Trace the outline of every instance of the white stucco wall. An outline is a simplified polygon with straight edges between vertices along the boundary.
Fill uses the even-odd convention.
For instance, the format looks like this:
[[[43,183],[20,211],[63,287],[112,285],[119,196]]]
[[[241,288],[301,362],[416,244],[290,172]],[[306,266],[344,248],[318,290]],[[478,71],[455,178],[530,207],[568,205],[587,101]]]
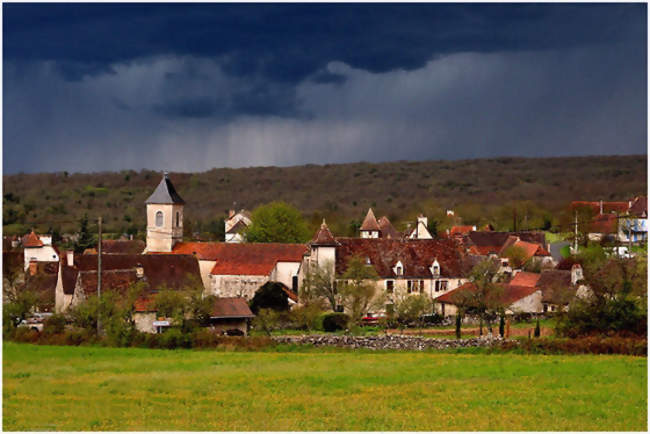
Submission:
[[[210,273],[217,261],[198,260],[200,273],[204,289],[204,292],[210,292],[212,284],[211,281]]]
[[[45,245],[40,247],[28,247],[24,248],[24,268],[26,271],[29,267],[29,261],[45,262],[49,262],[58,261],[59,257],[57,253],[52,246]]]
[[[247,300],[251,300],[257,290],[264,284],[269,281],[269,276],[249,275],[211,275],[211,290],[213,294],[219,297],[243,297]]]
[[[270,275],[270,281],[280,282],[287,286],[290,289],[292,289],[293,283],[293,277],[298,275],[301,264],[300,262],[278,262],[274,268]]]
[[[537,290],[532,294],[517,301],[510,306],[506,311],[506,313],[538,313],[543,311],[542,296],[541,290]]]

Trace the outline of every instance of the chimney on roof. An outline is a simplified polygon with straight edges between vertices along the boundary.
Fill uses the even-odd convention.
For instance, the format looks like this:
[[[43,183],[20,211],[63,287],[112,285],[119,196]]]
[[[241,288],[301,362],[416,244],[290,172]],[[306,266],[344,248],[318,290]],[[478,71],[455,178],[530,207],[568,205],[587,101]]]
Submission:
[[[32,261],[29,262],[29,272],[30,276],[34,276],[37,272],[38,267],[38,263],[37,262],[32,260]]]
[[[71,267],[74,266],[74,251],[70,250],[69,250],[67,251],[66,252],[67,266]]]

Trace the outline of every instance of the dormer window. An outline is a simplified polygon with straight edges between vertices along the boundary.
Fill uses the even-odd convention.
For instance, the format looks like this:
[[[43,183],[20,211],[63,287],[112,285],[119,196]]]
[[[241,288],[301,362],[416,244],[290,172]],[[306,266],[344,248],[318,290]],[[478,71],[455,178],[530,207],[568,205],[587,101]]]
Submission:
[[[369,257],[366,257],[365,264],[367,265],[371,265],[371,262]]]
[[[401,262],[399,260],[393,269],[394,273],[398,276],[402,276],[404,273],[404,268],[402,263]]]
[[[157,211],[155,215],[155,223],[157,227],[161,227],[163,224],[163,212],[161,211]]]
[[[437,260],[438,259],[434,259],[430,268],[430,270],[433,276],[439,276],[440,274],[440,265]]]

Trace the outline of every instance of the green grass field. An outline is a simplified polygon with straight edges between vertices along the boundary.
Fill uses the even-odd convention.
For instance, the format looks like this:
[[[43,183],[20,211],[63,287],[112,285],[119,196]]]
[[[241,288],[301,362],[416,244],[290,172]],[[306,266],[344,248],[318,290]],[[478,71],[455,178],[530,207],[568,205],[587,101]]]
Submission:
[[[241,352],[36,346],[25,344],[3,343],[3,430],[435,430],[647,430],[647,359],[627,356],[541,356],[396,352],[320,351]]]

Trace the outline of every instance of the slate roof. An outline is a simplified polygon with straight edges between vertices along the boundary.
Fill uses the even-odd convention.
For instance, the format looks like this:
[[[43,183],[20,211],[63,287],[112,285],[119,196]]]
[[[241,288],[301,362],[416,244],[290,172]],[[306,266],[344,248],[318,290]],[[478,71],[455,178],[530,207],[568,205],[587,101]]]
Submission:
[[[23,237],[22,242],[23,247],[33,248],[34,247],[40,247],[44,246],[44,244],[40,239],[38,235],[32,230],[31,233],[28,234]]]
[[[144,251],[145,247],[145,242],[141,240],[102,240],[102,254],[140,254]]]
[[[217,319],[226,318],[252,318],[255,316],[250,309],[245,299],[240,297],[224,297],[215,299],[211,313],[211,318]]]
[[[307,246],[303,244],[275,243],[215,243],[217,246],[214,258],[216,262],[212,269],[210,274],[217,275],[245,275],[268,276],[275,266],[276,262],[302,262],[303,257],[307,250]]]
[[[361,224],[360,230],[365,231],[379,231],[380,229],[378,223],[372,210],[372,208],[369,208],[369,209],[366,216],[363,221],[362,226]]]
[[[184,204],[184,201],[176,191],[173,185],[169,179],[167,172],[165,172],[161,181],[154,191],[145,202],[147,204]]]
[[[309,244],[313,246],[336,246],[337,242],[329,229],[324,219],[319,229],[314,236]]]
[[[352,238],[336,238],[340,245],[336,250],[336,274],[343,274],[347,268],[347,263],[352,256],[357,256],[368,259],[381,278],[397,278],[392,269],[400,260],[404,267],[402,278],[418,277],[432,278],[430,268],[435,259],[439,261],[441,277],[460,277],[463,272],[463,258],[458,244],[451,239],[437,240],[398,240],[379,238],[370,239]]]
[[[385,215],[379,219],[378,224],[380,231],[380,235],[382,238],[397,239],[402,239],[402,234],[396,230],[390,221]]]

